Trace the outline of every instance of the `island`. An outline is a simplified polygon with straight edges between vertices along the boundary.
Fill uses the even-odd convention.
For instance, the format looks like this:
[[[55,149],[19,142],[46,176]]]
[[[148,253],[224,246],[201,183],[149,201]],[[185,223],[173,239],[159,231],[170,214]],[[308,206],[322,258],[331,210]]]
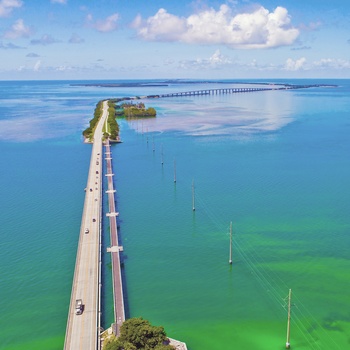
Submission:
[[[105,124],[103,127],[103,138],[108,139],[112,142],[121,142],[119,135],[119,126],[115,118],[135,119],[138,118],[152,118],[156,117],[156,110],[152,107],[146,108],[144,102],[136,102],[138,103],[129,102],[119,103],[126,100],[139,99],[127,97],[123,98],[110,99],[107,101],[108,105],[108,116]],[[93,143],[94,132],[95,128],[103,113],[103,99],[97,103],[94,113],[94,117],[89,121],[89,125],[83,132],[84,142],[89,143]]]
[[[156,117],[156,111],[154,108],[150,107],[146,109],[145,104],[142,102],[135,103],[131,102],[126,102],[115,106],[116,110],[116,116],[121,117],[123,117],[127,119],[136,118],[151,118]]]

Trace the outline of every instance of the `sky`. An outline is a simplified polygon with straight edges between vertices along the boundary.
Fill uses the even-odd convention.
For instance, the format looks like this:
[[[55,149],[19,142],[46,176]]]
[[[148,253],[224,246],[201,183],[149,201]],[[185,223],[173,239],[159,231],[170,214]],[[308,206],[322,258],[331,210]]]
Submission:
[[[350,78],[350,0],[263,0],[259,1],[239,0],[85,0],[0,0],[0,80],[109,79],[230,79],[289,78]]]

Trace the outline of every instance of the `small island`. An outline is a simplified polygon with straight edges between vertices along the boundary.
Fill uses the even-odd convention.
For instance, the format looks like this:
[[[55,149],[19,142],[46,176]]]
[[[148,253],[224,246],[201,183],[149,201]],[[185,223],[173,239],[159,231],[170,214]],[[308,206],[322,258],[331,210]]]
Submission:
[[[125,97],[127,98],[108,99],[108,113],[107,122],[103,129],[104,135],[104,139],[108,139],[112,142],[120,142],[119,131],[119,126],[115,118],[135,119],[144,118],[152,118],[156,117],[156,110],[152,107],[146,108],[143,102],[132,103],[134,102],[125,102],[119,105],[118,103],[126,100],[139,99],[135,98]],[[97,103],[94,113],[94,117],[90,120],[89,125],[83,132],[84,140],[87,143],[92,143],[93,141],[95,127],[102,115],[103,109],[102,111],[103,99]]]
[[[135,103],[131,102],[125,102],[120,105],[116,105],[115,108],[116,108],[116,112],[115,112],[117,117],[123,117],[127,119],[136,118],[151,118],[156,117],[156,111],[154,108],[150,107],[146,109],[145,104],[142,102]]]

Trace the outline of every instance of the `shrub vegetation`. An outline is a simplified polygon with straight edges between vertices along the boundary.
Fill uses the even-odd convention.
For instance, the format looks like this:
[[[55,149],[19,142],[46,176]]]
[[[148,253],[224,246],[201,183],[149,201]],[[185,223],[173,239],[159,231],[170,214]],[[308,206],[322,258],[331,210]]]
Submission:
[[[120,337],[108,340],[103,347],[103,350],[167,350],[174,350],[175,348],[168,344],[168,339],[163,327],[152,326],[149,321],[141,317],[137,318],[132,318],[125,321],[120,328]]]

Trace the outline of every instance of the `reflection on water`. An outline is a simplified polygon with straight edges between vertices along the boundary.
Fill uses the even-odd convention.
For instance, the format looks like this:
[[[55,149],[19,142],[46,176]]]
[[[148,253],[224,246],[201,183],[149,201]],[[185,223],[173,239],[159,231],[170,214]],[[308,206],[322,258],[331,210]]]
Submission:
[[[294,91],[263,91],[258,92],[166,98],[143,100],[147,107],[155,107],[157,111],[157,118],[133,121],[129,124],[138,132],[158,132],[175,131],[194,136],[226,136],[230,135],[236,137],[247,136],[258,133],[273,132],[280,129],[294,120],[293,109],[291,102]],[[124,96],[133,96],[152,93],[146,88],[144,92],[139,89],[107,89],[80,87],[79,91],[68,85],[58,88],[55,97],[47,90],[34,89],[32,94],[22,94],[14,90],[1,98],[0,119],[0,140],[31,141],[63,137],[79,133],[88,125],[88,121],[92,118],[95,105],[100,99]],[[191,90],[194,86],[154,87],[154,93],[158,94],[181,90]],[[202,90],[205,86],[195,86],[196,90]],[[208,88],[216,88],[211,84]]]
[[[229,135],[238,136],[243,134],[248,135],[263,132],[272,132],[280,129],[294,120],[291,114],[293,110],[291,103],[291,93],[286,91],[268,91],[264,92],[244,93],[226,95],[217,95],[159,99],[155,100],[144,100],[146,106],[151,106],[156,108],[158,116],[154,119],[144,119],[130,122],[131,127],[138,132],[155,132],[178,131],[192,136]]]

